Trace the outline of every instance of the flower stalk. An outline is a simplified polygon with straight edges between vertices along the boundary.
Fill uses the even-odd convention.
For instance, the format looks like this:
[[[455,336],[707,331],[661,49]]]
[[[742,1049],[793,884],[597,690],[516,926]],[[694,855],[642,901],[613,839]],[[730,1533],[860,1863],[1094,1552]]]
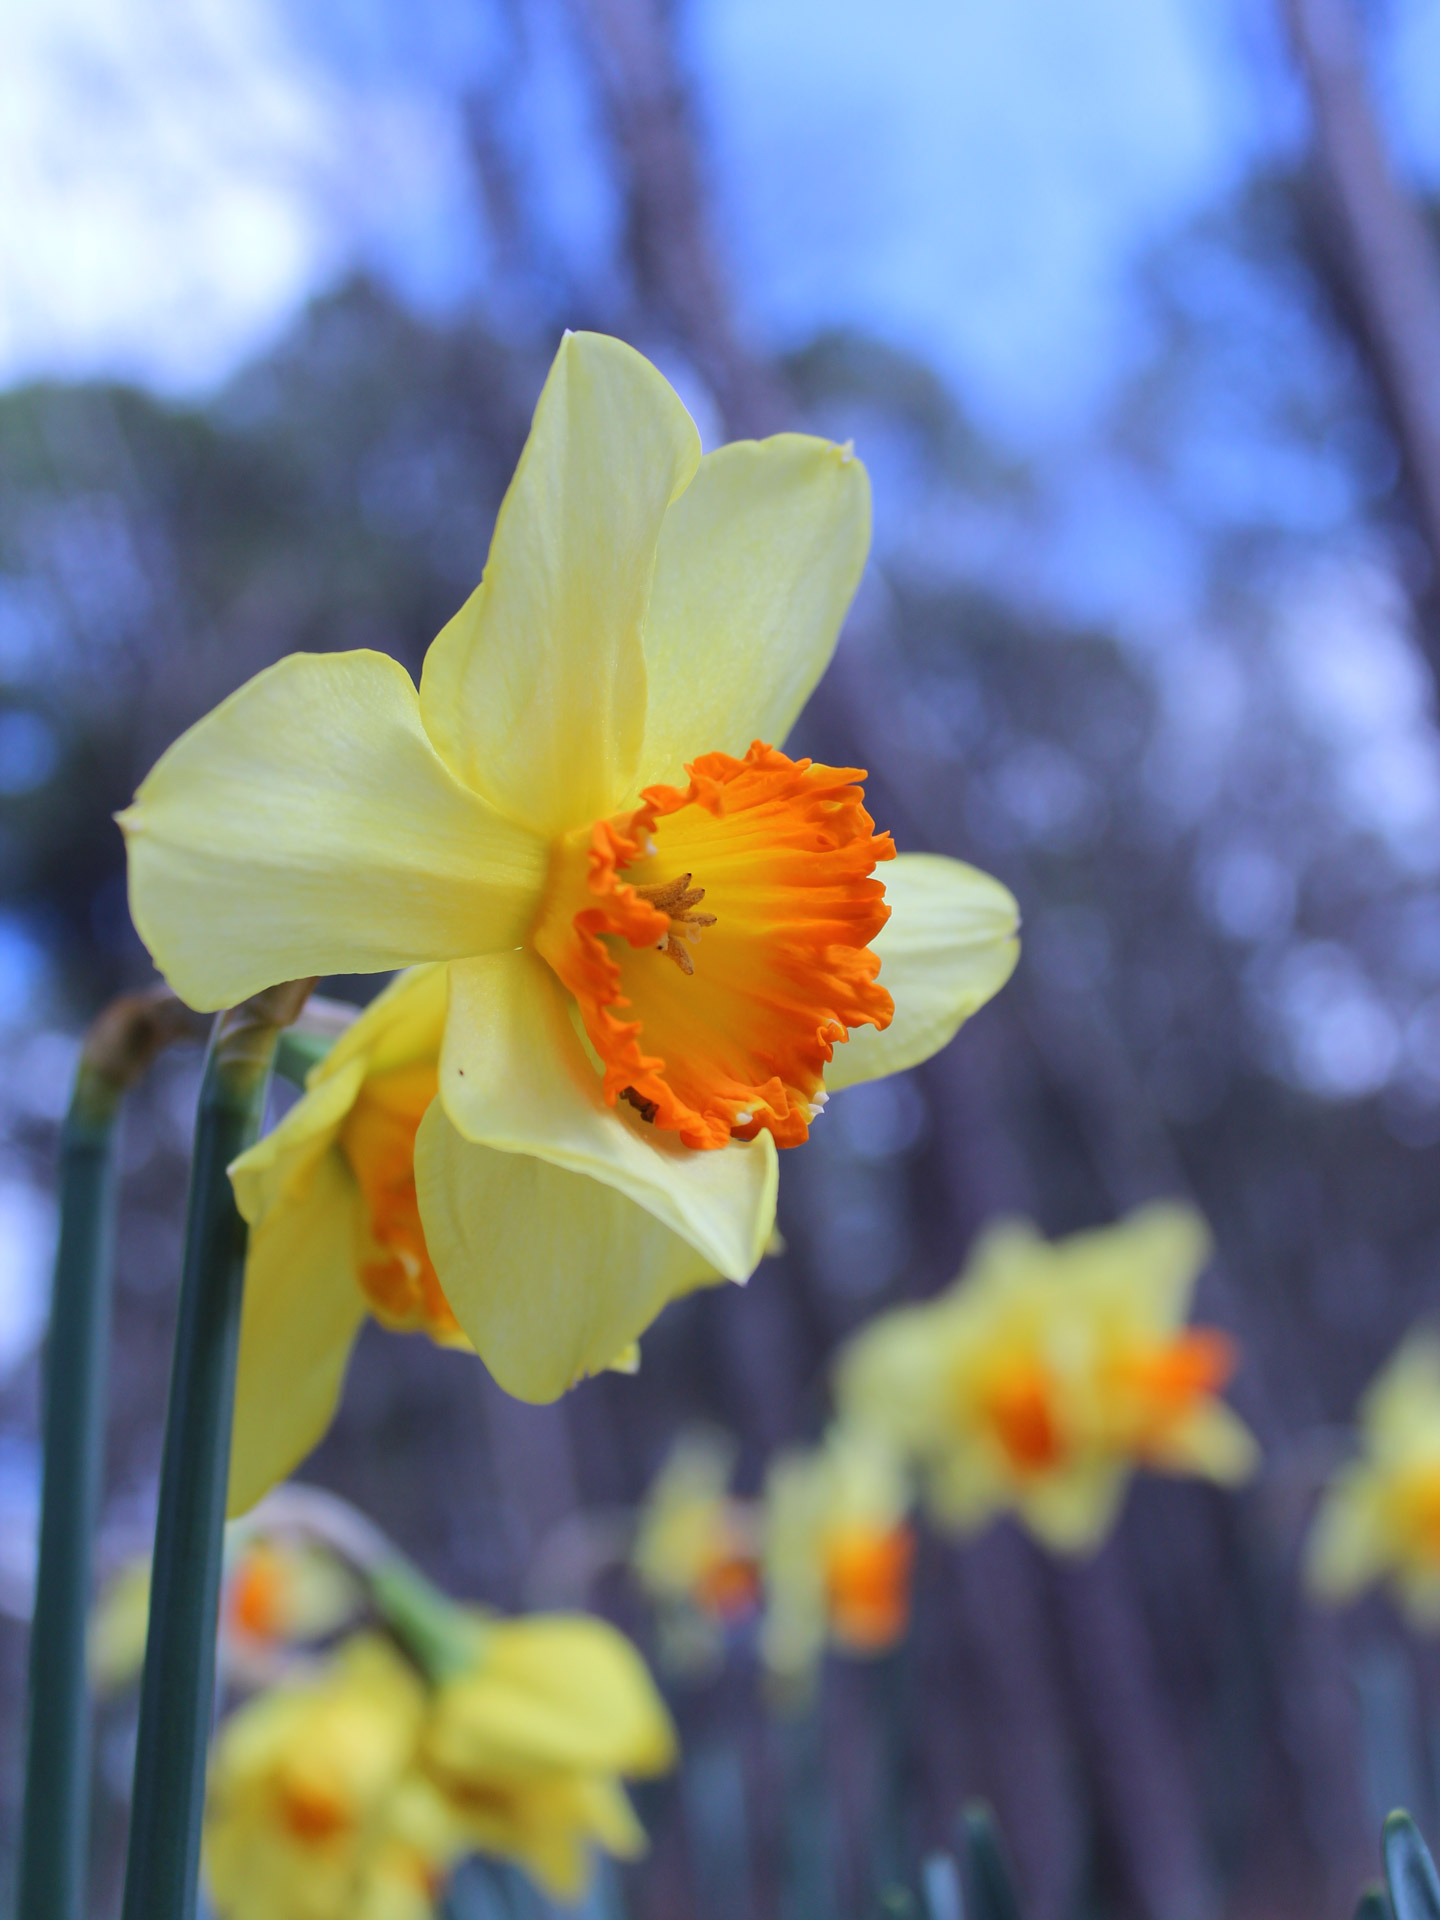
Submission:
[[[149,1631],[143,1673],[123,1920],[192,1920],[196,1905],[205,1760],[214,1696],[214,1661],[235,1374],[247,1233],[235,1203],[226,1168],[259,1133],[279,1032],[297,1016],[313,983],[309,979],[269,990],[218,1017],[199,1100],[176,1337],[161,1469]]]
[[[27,1763],[17,1902],[19,1920],[78,1920],[84,1909],[91,1743],[85,1655],[93,1538],[101,1483],[111,1305],[119,1118],[123,1097],[164,1046],[200,1034],[197,1019],[167,988],[119,999],[102,1013],[85,1040],[60,1143],[60,1225],[45,1362],[43,1483],[38,1567],[30,1647]]]

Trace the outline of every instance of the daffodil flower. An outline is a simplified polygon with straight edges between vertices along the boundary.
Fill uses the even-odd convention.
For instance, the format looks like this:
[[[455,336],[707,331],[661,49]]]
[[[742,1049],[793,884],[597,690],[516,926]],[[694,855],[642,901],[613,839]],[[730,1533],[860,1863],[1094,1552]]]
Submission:
[[[432,1849],[416,1844],[417,1824],[401,1799],[423,1728],[428,1698],[420,1677],[385,1640],[367,1634],[347,1642],[321,1675],[306,1676],[254,1697],[224,1722],[211,1753],[204,1830],[204,1870],[210,1901],[220,1920],[432,1920],[435,1897],[454,1858],[448,1832],[438,1831]]]
[[[1158,1203],[1139,1209],[1117,1225],[1047,1244],[1026,1222],[1002,1222],[984,1233],[964,1275],[935,1301],[881,1315],[854,1338],[837,1363],[836,1397],[844,1415],[883,1434],[923,1468],[931,1511],[941,1525],[960,1533],[976,1530],[1000,1512],[1014,1511],[1043,1543],[1058,1551],[1084,1552],[1097,1546],[1112,1524],[1136,1466],[1237,1484],[1255,1469],[1256,1444],[1236,1415],[1217,1397],[1236,1363],[1232,1343],[1220,1332],[1183,1326],[1193,1284],[1209,1253],[1209,1236],[1198,1214],[1183,1205]]]
[[[672,1672],[695,1675],[714,1670],[723,1656],[725,1629],[756,1611],[760,1596],[758,1520],[754,1502],[740,1500],[729,1491],[737,1447],[730,1436],[710,1427],[695,1427],[680,1435],[650,1486],[638,1513],[630,1564],[638,1584],[657,1610],[661,1664]]]
[[[439,1685],[416,1762],[420,1776],[442,1800],[461,1851],[482,1851],[516,1861],[548,1892],[561,1899],[574,1900],[587,1884],[592,1845],[625,1860],[643,1853],[647,1841],[622,1785],[623,1778],[650,1778],[670,1770],[677,1756],[673,1726],[644,1663],[629,1642],[607,1623],[585,1616],[556,1614],[482,1624],[474,1664]]]
[[[841,1426],[832,1429],[821,1448],[784,1452],[773,1463],[766,1477],[763,1534],[764,1616],[761,1633],[761,1654],[770,1673],[785,1687],[807,1690],[827,1645],[858,1658],[889,1652],[904,1637],[909,1621],[914,1535],[906,1517],[911,1497],[898,1455],[870,1428]]]
[[[541,1401],[622,1356],[669,1298],[705,1277],[747,1278],[773,1228],[777,1146],[800,1143],[831,1091],[923,1060],[1004,982],[1015,962],[1015,905],[1005,889],[959,862],[894,853],[863,807],[859,773],[788,758],[778,746],[825,667],[866,559],[869,482],[850,449],[793,433],[701,454],[693,422],[656,369],[617,340],[573,334],[562,343],[500,514],[482,584],[430,647],[418,692],[399,663],[375,652],[289,657],[249,682],[168,749],[125,814],[132,915],[159,968],[192,1006],[217,1009],[279,979],[442,963],[446,1004],[431,1097],[413,1134],[413,1165],[423,1239],[447,1309],[504,1388]],[[268,1350],[293,1346],[312,1425],[360,1305],[308,1282],[312,1266],[340,1258],[313,1223],[293,1246],[293,1284],[269,1290]],[[418,1075],[395,1086],[390,1137],[379,1111],[348,1121],[343,1155],[374,1221],[395,1136],[422,1096]],[[278,1162],[241,1171],[242,1205],[258,1221],[261,1185],[286,1179]],[[314,1181],[339,1202],[338,1156],[316,1154]],[[344,1106],[344,1061],[314,1091]]]
[[[1317,1510],[1307,1545],[1306,1574],[1311,1591],[1330,1602],[1345,1603],[1379,1581],[1390,1580],[1408,1617],[1419,1630],[1434,1632],[1440,1625],[1440,1337],[1428,1329],[1410,1334],[1361,1400],[1358,1425],[1359,1455],[1334,1473]]]

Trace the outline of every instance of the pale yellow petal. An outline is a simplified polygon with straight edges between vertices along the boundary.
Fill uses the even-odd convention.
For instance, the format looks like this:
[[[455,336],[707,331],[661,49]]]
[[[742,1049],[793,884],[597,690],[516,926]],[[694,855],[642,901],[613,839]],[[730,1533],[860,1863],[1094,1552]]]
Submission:
[[[1351,1600],[1390,1569],[1394,1556],[1378,1482],[1366,1468],[1357,1465],[1342,1470],[1327,1488],[1316,1511],[1306,1543],[1304,1570],[1307,1589],[1318,1597],[1338,1604]]]
[[[1203,1215],[1188,1202],[1159,1199],[1138,1207],[1113,1226],[1083,1230],[1051,1245],[1047,1252],[1054,1276],[1074,1298],[1088,1297],[1096,1310],[1108,1303],[1121,1313],[1131,1327],[1159,1334],[1169,1333],[1186,1319],[1196,1280],[1212,1252],[1212,1237]]]
[[[440,1094],[454,1127],[475,1143],[536,1157],[614,1188],[691,1244],[718,1274],[737,1281],[748,1277],[763,1256],[773,1223],[778,1177],[774,1145],[767,1132],[752,1142],[709,1151],[688,1150],[644,1123],[627,1107],[609,1107],[570,1018],[565,998],[546,965],[528,952],[491,956],[451,967],[451,1002],[440,1072]],[[602,1363],[625,1343],[617,1339]]]
[[[263,1224],[251,1232],[246,1267],[227,1508],[232,1517],[247,1510],[300,1463],[322,1437],[335,1413],[351,1348],[367,1312],[354,1269],[358,1190],[339,1152],[329,1152],[315,1164],[304,1200],[272,1207]]]
[[[448,969],[441,963],[408,968],[388,984],[341,1034],[328,1054],[311,1070],[306,1084],[312,1089],[357,1059],[363,1060],[369,1073],[379,1073],[438,1058],[448,1002]]]
[[[183,1000],[204,1011],[225,1006],[280,980],[343,972],[367,972],[515,946],[534,916],[549,855],[539,839],[501,816],[449,772],[423,730],[415,687],[399,663],[377,652],[290,656],[250,681],[168,748],[120,820],[127,838],[131,914],[158,967]]]
[[[702,1254],[616,1188],[523,1152],[501,1151],[473,1144],[460,1136],[436,1100],[421,1123],[416,1144],[416,1180],[427,1245],[447,1299],[470,1341],[499,1384],[518,1398],[538,1403],[556,1399],[584,1375],[603,1370],[648,1327],[668,1302],[715,1275]]]
[[[763,441],[735,442],[705,456],[693,481],[664,517],[645,639],[649,692],[644,748],[636,785],[683,782],[684,763],[709,750],[742,755],[755,738],[777,746],[783,741],[829,661],[863,569],[870,539],[870,491],[864,465],[847,450],[812,436],[788,433]]]
[[[281,1120],[232,1163],[229,1172],[240,1213],[252,1228],[258,1227],[276,1206],[303,1207],[320,1167],[332,1153],[338,1135],[359,1094],[366,1072],[364,1058],[353,1058],[326,1079],[318,1080],[290,1109]]]
[[[908,853],[876,869],[891,908],[890,919],[872,944],[882,961],[879,980],[895,1000],[895,1016],[887,1029],[857,1028],[824,1071],[826,1088],[832,1091],[909,1068],[930,1057],[952,1038],[961,1024],[1005,985],[1018,959],[1018,908],[1008,889],[979,870],[941,856]]]
[[[473,1671],[446,1684],[438,1699],[429,1740],[431,1752],[451,1774],[518,1773],[560,1768],[640,1777],[661,1774],[675,1762],[676,1744],[673,1725],[648,1670],[634,1646],[610,1624],[588,1616],[555,1614],[497,1623],[486,1633],[483,1655]]]
[[[1199,1474],[1223,1486],[1240,1486],[1252,1478],[1260,1463],[1260,1451],[1254,1436],[1237,1414],[1223,1402],[1212,1398],[1197,1405],[1168,1436],[1151,1464],[1166,1471]]]
[[[1129,1468],[1107,1460],[1085,1461],[1041,1476],[1015,1494],[1015,1508],[1020,1518],[1041,1543],[1055,1553],[1080,1556],[1097,1550],[1115,1525],[1129,1484]]]
[[[509,815],[549,835],[562,832],[615,810],[635,773],[644,732],[647,689],[643,641],[657,546],[666,510],[696,472],[701,448],[693,422],[664,378],[634,350],[607,336],[579,333],[564,338],[538,403],[530,435],[500,512],[482,584],[434,642],[424,665],[421,698],[426,728],[455,773]]]

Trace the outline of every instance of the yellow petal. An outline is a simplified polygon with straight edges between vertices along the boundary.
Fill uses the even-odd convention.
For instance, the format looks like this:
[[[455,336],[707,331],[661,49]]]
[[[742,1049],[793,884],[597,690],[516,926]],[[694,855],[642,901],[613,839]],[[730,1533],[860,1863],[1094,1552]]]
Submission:
[[[446,1684],[438,1697],[429,1743],[432,1754],[448,1774],[527,1773],[551,1767],[648,1777],[672,1766],[677,1752],[673,1725],[643,1660],[630,1642],[608,1623],[584,1615],[551,1615],[496,1623],[487,1629],[482,1657],[473,1671]]]
[[[1081,1462],[1044,1475],[1018,1492],[1014,1503],[1020,1518],[1035,1536],[1054,1553],[1087,1554],[1098,1549],[1117,1520],[1130,1480],[1129,1468],[1104,1459]]]
[[[245,1511],[295,1468],[322,1437],[335,1413],[352,1345],[367,1312],[354,1270],[358,1189],[338,1152],[329,1152],[315,1164],[303,1202],[276,1205],[250,1236],[245,1278],[228,1501],[231,1517]]]
[[[469,1339],[499,1384],[518,1398],[538,1403],[557,1399],[583,1375],[607,1369],[673,1298],[717,1277],[703,1255],[614,1187],[525,1153],[493,1150],[464,1140],[436,1100],[422,1120],[416,1143],[417,1188],[428,1249],[448,1301]]]
[[[1222,1401],[1211,1399],[1200,1402],[1165,1438],[1155,1458],[1148,1463],[1165,1471],[1199,1474],[1223,1486],[1240,1486],[1252,1478],[1260,1462],[1260,1452],[1253,1434],[1235,1412]]]
[[[746,1279],[763,1257],[773,1223],[778,1176],[775,1150],[769,1134],[717,1150],[690,1150],[649,1128],[628,1108],[605,1106],[600,1083],[571,1022],[566,1000],[546,965],[526,952],[491,956],[451,967],[451,1002],[440,1069],[440,1095],[452,1123],[468,1140],[540,1159],[618,1190],[692,1245],[717,1273],[734,1280]],[[618,1338],[603,1359],[608,1360],[625,1342]]]
[[[450,774],[421,727],[416,691],[400,664],[376,652],[292,656],[255,677],[180,738],[161,758],[120,820],[127,837],[131,913],[157,965],[183,1000],[200,1009],[218,1009],[278,981],[320,974],[369,971],[514,947],[534,916],[549,856],[541,841],[496,813]]]
[[[1306,1542],[1304,1571],[1307,1588],[1315,1596],[1336,1603],[1348,1602],[1390,1569],[1395,1555],[1386,1522],[1380,1485],[1375,1476],[1361,1465],[1342,1468],[1325,1492],[1318,1507]]]
[[[422,712],[431,737],[457,775],[504,812],[546,834],[557,834],[615,810],[635,772],[644,732],[646,689],[643,637],[660,529],[667,509],[694,476],[701,450],[694,424],[670,386],[643,357],[617,340],[586,333],[566,335],[542,392],[528,441],[500,512],[482,584],[432,644],[421,681]]]
[[[871,945],[881,957],[880,984],[892,994],[895,1016],[887,1029],[859,1028],[838,1048],[824,1075],[827,1091],[908,1069],[929,1057],[950,1041],[962,1023],[1006,984],[1018,958],[1018,910],[1012,895],[999,882],[963,863],[936,855],[903,854],[879,870],[892,916]]]
[[[364,1058],[352,1058],[337,1072],[318,1082],[293,1105],[278,1124],[231,1164],[229,1172],[240,1213],[253,1229],[259,1226],[278,1205],[286,1204],[295,1211],[304,1205],[320,1167],[332,1153],[339,1131],[359,1095],[366,1071]]]
[[[1082,1230],[1044,1248],[1052,1278],[1075,1300],[1089,1300],[1093,1312],[1107,1302],[1119,1310],[1130,1327],[1168,1334],[1185,1319],[1197,1277],[1212,1253],[1212,1241],[1207,1223],[1197,1209],[1183,1201],[1161,1200],[1141,1205],[1112,1226]]]
[[[448,1002],[448,969],[442,964],[416,966],[401,973],[380,992],[338,1038],[330,1052],[310,1071],[306,1085],[311,1090],[358,1058],[364,1061],[368,1072],[380,1073],[422,1062],[432,1062],[438,1057]]]
[[[665,515],[644,641],[649,691],[644,748],[635,788],[659,781],[681,783],[685,763],[704,751],[722,750],[741,757],[754,739],[780,745],[828,663],[863,569],[870,539],[870,492],[865,467],[847,450],[819,438],[794,433],[724,446],[703,459],[692,483]]]

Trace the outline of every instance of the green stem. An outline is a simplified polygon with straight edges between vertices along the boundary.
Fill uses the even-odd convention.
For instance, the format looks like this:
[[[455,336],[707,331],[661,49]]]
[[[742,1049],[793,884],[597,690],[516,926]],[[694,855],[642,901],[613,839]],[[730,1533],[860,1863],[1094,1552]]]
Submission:
[[[78,1920],[84,1910],[90,1786],[91,1732],[85,1661],[92,1541],[100,1491],[116,1201],[115,1152],[122,1086],[82,1058],[62,1136],[60,1167],[60,1226],[45,1363],[43,1484],[38,1567],[30,1646],[28,1750],[16,1912],[19,1920]]]
[[[214,1700],[214,1659],[246,1235],[225,1169],[258,1136],[278,1034],[276,1022],[293,1017],[294,1005],[276,1009],[266,995],[218,1018],[200,1093],[179,1307],[161,1470],[149,1627],[142,1685],[123,1920],[193,1920],[196,1904],[206,1753]]]
[[[476,1664],[484,1644],[485,1630],[483,1620],[445,1595],[400,1555],[394,1555],[368,1571],[370,1593],[378,1612],[431,1684],[438,1685]]]

